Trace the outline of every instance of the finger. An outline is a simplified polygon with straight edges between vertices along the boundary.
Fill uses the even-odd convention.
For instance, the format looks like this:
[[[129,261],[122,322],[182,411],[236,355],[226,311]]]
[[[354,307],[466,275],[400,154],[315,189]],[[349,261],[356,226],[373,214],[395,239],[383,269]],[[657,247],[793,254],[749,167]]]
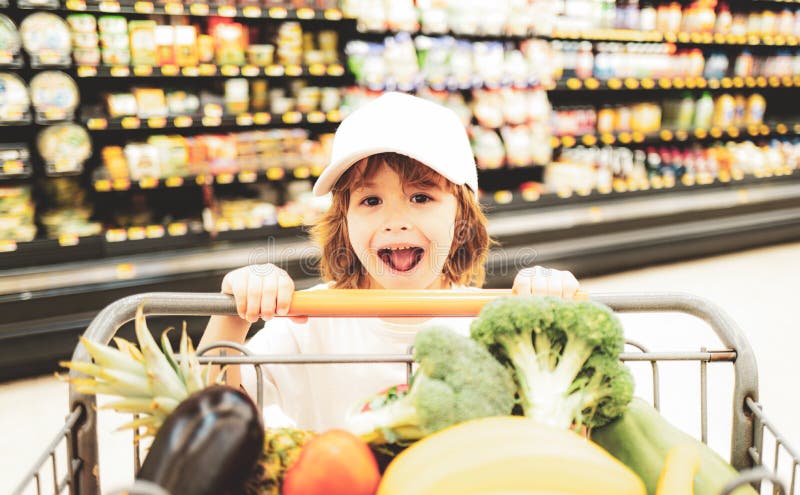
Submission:
[[[531,276],[524,269],[519,272],[514,281],[512,287],[512,294],[523,295],[532,295]]]
[[[247,306],[247,294],[248,286],[247,277],[243,277],[238,274],[231,277],[229,282],[230,286],[230,293],[232,293],[234,297],[238,314],[240,318],[245,319],[245,313]]]
[[[290,320],[294,323],[299,324],[303,324],[307,323],[309,317],[305,316],[298,316],[296,317],[290,317]]]
[[[265,321],[271,319],[275,314],[276,300],[276,296],[278,289],[277,271],[271,269],[262,279],[260,309],[259,316]]]
[[[276,315],[286,315],[289,311],[294,291],[294,283],[290,276],[285,271],[280,270],[277,277],[277,285],[276,310]]]
[[[545,273],[542,267],[536,266],[538,267],[534,267],[534,275],[530,277],[531,283],[531,294],[537,296],[543,296],[548,294],[548,277]]]
[[[262,286],[261,277],[254,273],[249,273],[248,276],[247,301],[246,318],[248,322],[253,323],[258,320],[261,304],[261,298]]]

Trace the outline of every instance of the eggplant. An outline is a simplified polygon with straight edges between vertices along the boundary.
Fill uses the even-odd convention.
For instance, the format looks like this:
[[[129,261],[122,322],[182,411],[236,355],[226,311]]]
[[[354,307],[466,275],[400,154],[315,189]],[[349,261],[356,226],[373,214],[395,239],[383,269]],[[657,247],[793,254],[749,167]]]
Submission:
[[[172,495],[209,495],[238,494],[256,462],[263,448],[264,430],[259,412],[250,398],[241,391],[223,385],[212,385],[186,398],[168,417],[158,431],[148,454],[136,478],[150,481],[164,488]]]

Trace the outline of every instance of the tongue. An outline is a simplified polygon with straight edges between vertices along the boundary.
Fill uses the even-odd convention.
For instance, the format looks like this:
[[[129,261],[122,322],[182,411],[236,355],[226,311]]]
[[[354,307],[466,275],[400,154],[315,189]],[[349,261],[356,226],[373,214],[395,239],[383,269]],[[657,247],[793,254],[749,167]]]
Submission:
[[[408,271],[417,263],[415,249],[403,249],[401,250],[395,250],[390,252],[390,260],[393,268],[398,271]]]

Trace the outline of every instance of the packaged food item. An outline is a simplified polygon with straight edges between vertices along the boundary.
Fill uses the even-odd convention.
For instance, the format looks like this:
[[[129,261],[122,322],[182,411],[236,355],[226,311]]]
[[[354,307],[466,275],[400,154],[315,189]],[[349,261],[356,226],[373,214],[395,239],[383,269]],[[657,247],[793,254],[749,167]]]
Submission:
[[[155,34],[156,22],[152,20],[131,20],[128,24],[130,40],[131,65],[140,65],[153,66],[157,64]]]
[[[714,114],[714,102],[709,92],[704,92],[698,100],[696,104],[693,124],[695,128],[700,128],[707,129],[711,127]]]
[[[162,177],[158,151],[155,146],[144,143],[127,143],[124,149],[125,158],[128,164],[130,179],[136,181],[146,177],[158,178]]]
[[[123,153],[123,148],[119,146],[105,146],[101,153],[103,166],[110,180],[129,179],[129,170],[127,161]]]
[[[28,90],[23,79],[15,74],[7,73],[0,73],[0,121],[5,122],[11,122],[24,120],[29,111],[30,101]]]
[[[165,94],[163,89],[159,88],[134,88],[132,92],[136,99],[137,104],[138,116],[142,118],[161,117],[165,117],[168,115]]]
[[[247,40],[245,28],[242,24],[233,22],[218,22],[212,29],[211,33],[215,41],[215,60],[218,65],[238,65],[240,66],[245,64],[245,50],[247,46]]]
[[[212,35],[200,34],[197,39],[198,59],[198,63],[213,63],[214,61],[215,40]]]
[[[10,63],[17,57],[20,51],[22,44],[21,38],[16,26],[10,18],[0,13],[0,63]]]
[[[759,125],[763,123],[764,116],[766,108],[766,100],[760,93],[753,93],[748,97],[747,101],[745,117],[745,123],[749,125]]]
[[[199,55],[197,45],[197,27],[188,25],[186,26],[175,26],[175,60],[177,65],[184,67],[188,67],[197,66],[199,62]]]
[[[232,78],[225,81],[225,106],[227,114],[239,114],[247,111],[249,103],[249,85],[247,79],[241,78]]]
[[[274,46],[269,44],[252,44],[247,49],[247,57],[248,63],[256,66],[263,67],[273,64],[274,50]]]
[[[47,173],[76,173],[82,170],[83,162],[91,156],[92,150],[91,140],[87,131],[82,127],[72,123],[63,123],[47,127],[38,134],[37,141],[37,148],[40,155],[47,165]]]
[[[113,15],[104,15],[97,20],[100,34],[100,43],[102,50],[102,62],[106,65],[130,65],[131,61],[130,44],[127,20],[125,17]]]
[[[45,71],[39,73],[30,80],[31,99],[37,114],[37,119],[46,120],[66,120],[71,118],[79,102],[79,95],[78,88],[73,79],[65,73],[60,71]]]
[[[136,97],[131,93],[115,93],[107,95],[106,100],[107,111],[110,118],[119,118],[129,116],[136,116],[138,113],[138,109]]]
[[[32,65],[64,65],[69,63],[71,41],[69,29],[64,19],[54,14],[46,12],[37,12],[26,17],[20,25],[20,33],[24,49],[31,57]]]
[[[158,25],[155,29],[156,55],[156,63],[160,66],[176,64],[175,51],[175,32],[173,26],[165,25]]]
[[[732,95],[726,93],[719,96],[718,97],[715,103],[713,125],[724,128],[730,127],[735,125],[735,101]]]
[[[179,90],[177,91],[171,91],[166,94],[166,102],[169,115],[173,116],[186,115],[194,115],[198,113],[200,108],[200,99],[194,93],[189,93]]]

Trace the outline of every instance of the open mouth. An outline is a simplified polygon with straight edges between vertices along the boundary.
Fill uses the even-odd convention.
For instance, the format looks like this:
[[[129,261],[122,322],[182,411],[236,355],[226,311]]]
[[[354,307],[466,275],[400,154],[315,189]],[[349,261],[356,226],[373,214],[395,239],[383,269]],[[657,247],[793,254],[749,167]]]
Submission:
[[[424,254],[424,249],[420,247],[409,246],[399,247],[383,248],[378,250],[378,257],[393,270],[400,272],[408,272],[414,269],[421,260]]]

